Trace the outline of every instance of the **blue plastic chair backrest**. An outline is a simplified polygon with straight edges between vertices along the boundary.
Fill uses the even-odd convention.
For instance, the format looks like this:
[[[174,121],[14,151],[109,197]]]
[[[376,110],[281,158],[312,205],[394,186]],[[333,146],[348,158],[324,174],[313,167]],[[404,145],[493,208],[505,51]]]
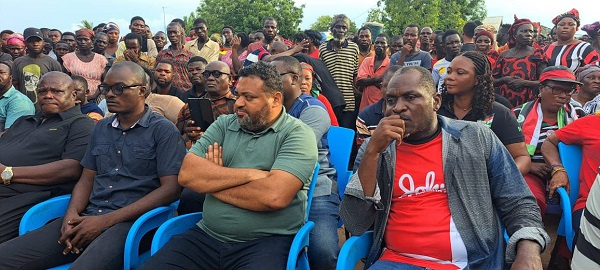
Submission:
[[[373,242],[373,231],[366,231],[363,235],[357,236],[353,236],[345,242],[340,251],[338,260],[336,268],[338,270],[353,270],[358,262],[359,261],[367,256],[370,248]]]
[[[308,221],[308,218],[313,198],[318,176],[320,167],[320,164],[317,162],[314,169],[311,182],[309,186],[309,188],[307,192],[307,207],[305,219],[305,222]]]
[[[71,196],[70,194],[52,198],[43,202],[37,204],[28,210],[24,215],[21,220],[19,228],[19,235],[27,234],[26,233],[37,229],[45,225],[48,221],[64,216],[69,204]]]
[[[151,254],[153,255],[161,248],[170,240],[172,236],[183,233],[191,228],[198,222],[202,219],[202,212],[197,212],[183,215],[172,218],[162,224],[156,232],[152,241],[151,248]]]
[[[559,153],[562,164],[566,170],[569,179],[570,189],[569,196],[572,207],[579,196],[579,186],[580,178],[579,178],[582,162],[582,151],[581,146],[577,145],[568,145],[561,142],[558,145]]]
[[[330,161],[336,170],[337,174],[338,193],[342,196],[348,181],[351,172],[348,169],[353,142],[355,137],[355,133],[353,130],[341,127],[331,126],[328,132],[328,140],[330,155]]]

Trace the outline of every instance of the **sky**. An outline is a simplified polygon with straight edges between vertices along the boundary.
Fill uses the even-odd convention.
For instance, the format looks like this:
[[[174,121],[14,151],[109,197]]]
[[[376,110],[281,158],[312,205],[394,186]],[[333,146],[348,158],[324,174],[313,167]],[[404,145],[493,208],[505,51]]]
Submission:
[[[3,0],[1,5],[4,12],[0,19],[0,29],[11,29],[20,32],[29,26],[55,28],[65,31],[73,31],[79,28],[80,21],[85,19],[95,24],[111,21],[118,24],[124,33],[128,32],[129,19],[136,15],[142,16],[150,27],[153,33],[159,30],[164,30],[164,22],[168,23],[174,18],[181,18],[196,9],[200,2],[199,0],[173,0],[169,1],[145,0],[141,6],[139,0],[104,0],[100,1],[78,0],[62,0],[55,2],[49,2],[45,0],[32,0],[28,2],[26,7],[19,1],[13,1]],[[600,0],[578,0],[574,1],[554,0],[486,0],[487,16],[504,16],[504,23],[512,23],[514,12],[520,18],[528,18],[534,21],[538,21],[547,26],[551,26],[551,21],[554,16],[567,11],[574,7],[579,10],[583,25],[599,20]],[[296,5],[305,4],[304,15],[300,28],[307,29],[319,16],[343,13],[359,25],[365,22],[369,10],[377,6],[377,0],[297,0]],[[217,26],[212,26],[215,30],[221,28]]]

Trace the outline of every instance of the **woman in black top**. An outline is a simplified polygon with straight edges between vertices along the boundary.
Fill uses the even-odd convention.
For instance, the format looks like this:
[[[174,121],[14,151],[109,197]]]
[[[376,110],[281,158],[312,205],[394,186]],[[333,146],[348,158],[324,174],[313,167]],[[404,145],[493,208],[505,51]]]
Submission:
[[[486,55],[475,51],[470,51],[457,56],[451,63],[447,70],[447,74],[442,87],[442,105],[438,114],[451,118],[481,123],[491,128],[496,135],[505,146],[512,156],[520,171],[523,175],[529,172],[531,161],[524,142],[524,137],[520,130],[515,117],[509,109],[494,101],[494,91],[489,60]]]

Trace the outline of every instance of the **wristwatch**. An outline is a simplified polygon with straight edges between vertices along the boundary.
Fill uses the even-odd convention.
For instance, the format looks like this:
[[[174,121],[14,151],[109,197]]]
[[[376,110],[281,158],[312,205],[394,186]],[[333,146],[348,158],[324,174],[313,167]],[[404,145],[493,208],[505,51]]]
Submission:
[[[9,185],[11,182],[11,178],[12,180],[14,173],[13,175],[12,167],[7,166],[4,170],[0,175],[0,176],[2,180],[4,185]]]

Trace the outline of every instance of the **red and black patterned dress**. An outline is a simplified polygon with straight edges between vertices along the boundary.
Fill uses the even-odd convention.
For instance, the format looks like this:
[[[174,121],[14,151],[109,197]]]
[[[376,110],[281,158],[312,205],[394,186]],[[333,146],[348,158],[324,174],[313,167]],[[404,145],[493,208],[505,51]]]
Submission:
[[[577,68],[582,67],[588,64],[598,64],[599,60],[599,56],[590,43],[581,41],[570,45],[557,45],[551,44],[545,47],[544,52],[548,60],[548,66],[558,66],[560,65],[565,66],[575,72]]]
[[[515,76],[525,80],[534,81],[538,81],[537,70],[539,65],[547,64],[547,60],[542,49],[535,49],[532,54],[521,58],[516,58],[499,56],[497,60],[492,74],[495,79],[497,79],[508,76],[514,77]],[[499,94],[509,100],[511,104],[515,107],[534,99],[536,94],[535,89],[526,87],[515,89],[509,88],[508,84],[503,84],[498,87],[499,91]]]

